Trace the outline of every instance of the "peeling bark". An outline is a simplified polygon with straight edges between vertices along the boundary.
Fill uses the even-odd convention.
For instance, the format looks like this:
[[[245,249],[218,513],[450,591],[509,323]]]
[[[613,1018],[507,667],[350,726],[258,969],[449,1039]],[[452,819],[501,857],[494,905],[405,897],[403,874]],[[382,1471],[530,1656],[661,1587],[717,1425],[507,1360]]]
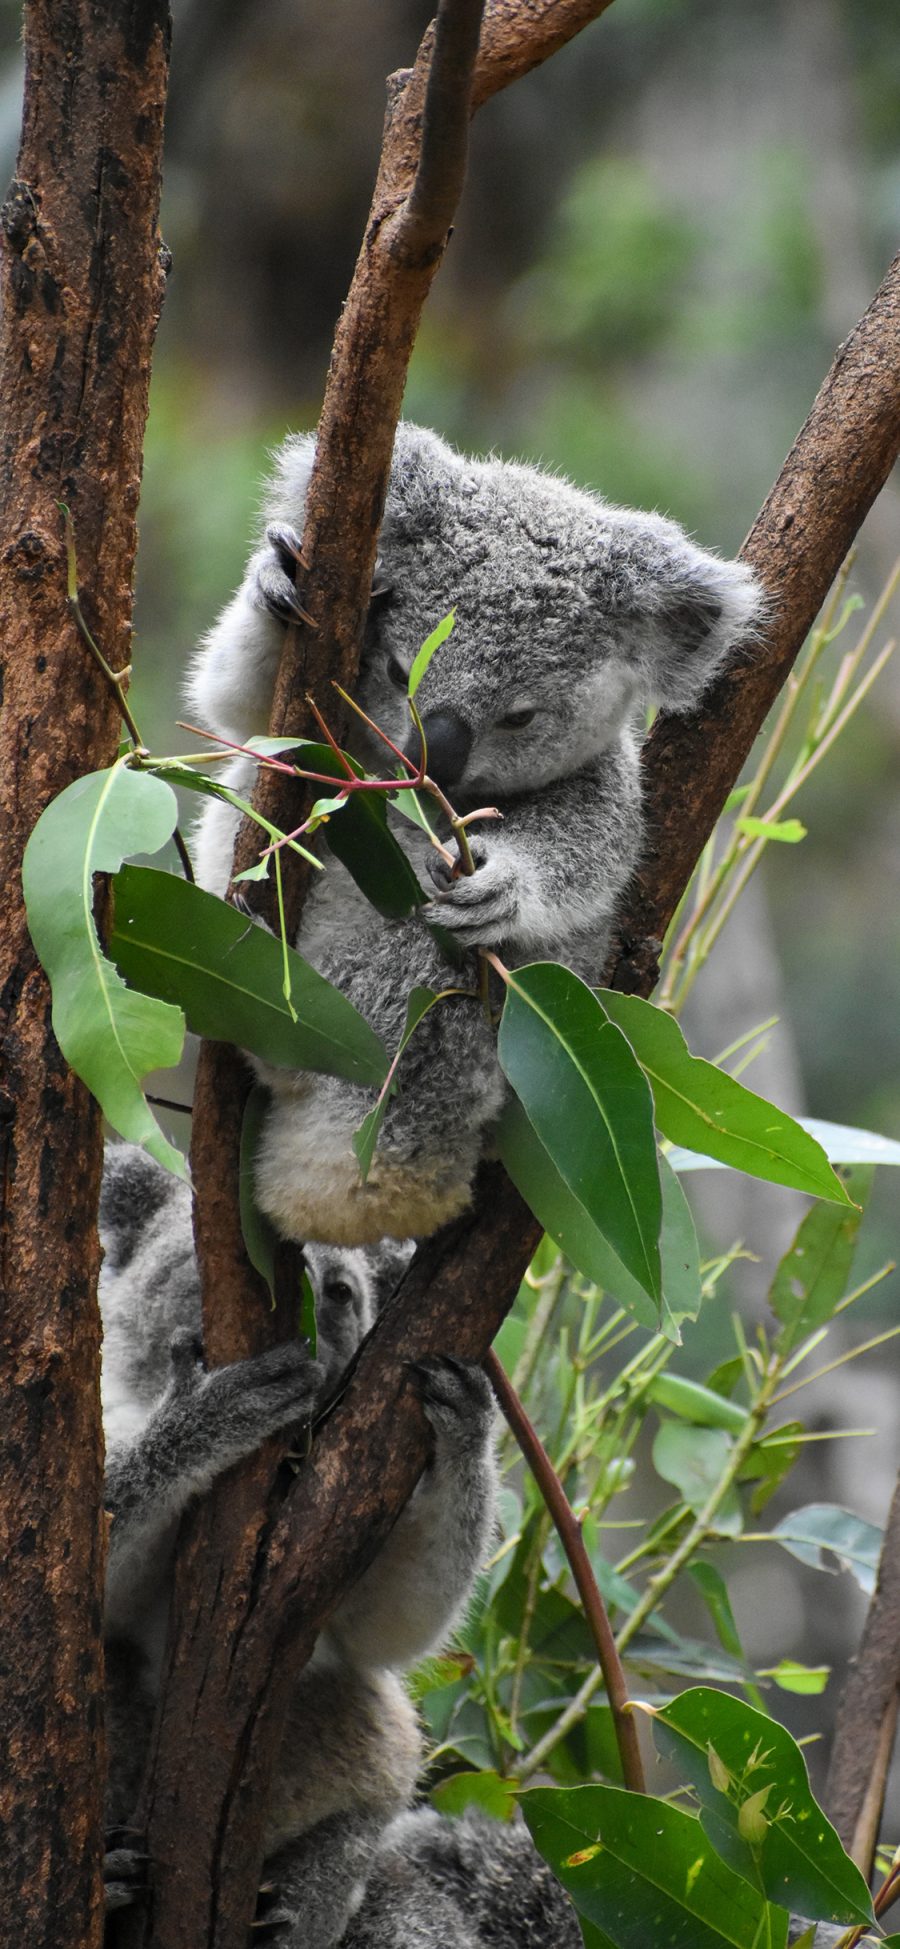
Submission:
[[[111,762],[118,740],[118,714],[69,617],[59,500],[72,508],[90,622],[115,667],[128,663],[135,531],[151,346],[164,287],[156,225],[169,27],[163,0],[32,2],[25,10],[26,76],[22,140],[16,174],[3,206],[0,420],[0,916],[0,1147],[4,1188],[0,1233],[0,1558],[3,1564],[3,1642],[0,1657],[0,1910],[3,1938],[23,1949],[100,1944],[102,1919],[99,1869],[103,1765],[100,1639],[103,1561],[96,1212],[102,1142],[99,1108],[67,1069],[51,1030],[49,989],[26,934],[19,868],[25,841],[47,802],[82,772]]]

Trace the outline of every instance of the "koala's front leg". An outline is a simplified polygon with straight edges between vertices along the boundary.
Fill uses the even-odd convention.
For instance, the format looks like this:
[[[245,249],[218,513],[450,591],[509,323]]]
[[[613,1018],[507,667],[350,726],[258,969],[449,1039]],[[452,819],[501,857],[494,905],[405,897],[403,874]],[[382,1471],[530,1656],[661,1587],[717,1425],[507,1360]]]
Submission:
[[[365,1882],[383,1826],[383,1819],[347,1810],[321,1821],[266,1862],[255,1921],[251,1926],[248,1949],[265,1944],[274,1949],[337,1949],[362,1898]]]
[[[450,1357],[434,1357],[415,1363],[413,1373],[434,1438],[433,1454],[413,1494],[376,1559],[348,1595],[332,1622],[331,1630],[346,1655],[356,1666],[407,1668],[438,1646],[450,1632],[466,1603],[489,1549],[494,1522],[496,1471],[493,1447],[494,1406],[490,1387],[481,1367]]]
[[[217,1475],[257,1449],[268,1436],[310,1417],[324,1387],[324,1371],[300,1341],[288,1343],[247,1361],[205,1372],[200,1342],[190,1330],[182,1330],[173,1337],[171,1386],[135,1441],[113,1450],[108,1458],[104,1491],[105,1505],[112,1515],[107,1581],[107,1623],[110,1633],[130,1625],[135,1611],[135,1595],[159,1574],[158,1556],[191,1498],[207,1490]]]

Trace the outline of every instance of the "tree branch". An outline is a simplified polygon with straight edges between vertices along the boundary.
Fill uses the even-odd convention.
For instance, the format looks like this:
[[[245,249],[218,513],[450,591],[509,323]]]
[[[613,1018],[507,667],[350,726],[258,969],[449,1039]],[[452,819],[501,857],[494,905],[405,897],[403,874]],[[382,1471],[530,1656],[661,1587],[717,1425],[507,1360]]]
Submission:
[[[467,130],[471,106],[472,85],[485,0],[441,0],[433,31],[432,54],[426,87],[420,151],[415,176],[409,195],[393,227],[389,248],[399,263],[442,251],[463,188],[468,148]]]
[[[554,1466],[493,1349],[486,1356],[484,1364],[497,1399],[545,1502],[571,1569],[595,1644],[612,1718],[626,1788],[643,1793],[646,1788],[637,1730],[616,1642],[584,1542],[582,1531]]]
[[[90,626],[117,669],[130,662],[132,579],[151,348],[165,285],[157,221],[169,35],[165,0],[137,0],[130,6],[30,0],[25,9],[26,80],[18,171],[4,203],[0,349],[0,910],[0,1165],[4,1196],[0,1241],[0,1551],[4,1568],[3,1654],[0,1663],[0,1800],[5,1838],[0,1854],[0,1933],[23,1949],[60,1941],[88,1949],[102,1936],[101,1845],[104,1764],[100,1632],[105,1545],[100,1424],[97,1206],[102,1145],[100,1107],[67,1068],[52,1031],[49,989],[28,935],[22,901],[21,860],[26,840],[48,802],[85,771],[112,763],[119,736],[119,711],[67,608],[66,557],[58,503],[67,502],[90,573]]]
[[[267,1530],[251,1474],[228,1478],[229,1507],[216,1495],[197,1521],[179,1589],[181,1635],[170,1672],[148,1815],[157,1879],[151,1937],[158,1949],[238,1949],[259,1854],[265,1783],[286,1697],[319,1626],[377,1548],[414,1485],[425,1454],[420,1409],[403,1381],[403,1361],[438,1348],[482,1358],[537,1242],[538,1228],[498,1169],[482,1170],[474,1209],[421,1253],[368,1346],[348,1393],[323,1430],[280,1515]],[[699,724],[660,723],[644,767],[653,821],[653,854],[625,920],[622,977],[628,986],[652,987],[652,960],[643,944],[672,910],[753,737],[827,589],[836,561],[868,510],[896,447],[900,399],[896,362],[896,284],[843,349],[795,452],[815,453],[815,465],[787,466],[747,545],[772,591],[786,577],[773,632],[778,654],[756,650],[721,685]],[[304,695],[333,675],[352,689],[406,367],[422,304],[437,264],[398,266],[387,245],[414,178],[429,61],[427,38],[413,71],[393,83],[378,181],[360,259],[336,338],[306,514],[304,604],[319,628],[296,632],[280,670],[271,728],[296,734],[306,726]],[[195,1159],[200,1191],[199,1243],[218,1303],[207,1322],[213,1358],[238,1358],[260,1344],[268,1314],[246,1307],[240,1249],[233,1250],[235,1183],[225,1169],[236,1126],[237,1066],[231,1061],[201,1090],[203,1137]],[[475,106],[550,54],[605,7],[562,0],[497,0],[486,8],[472,97]],[[284,817],[274,773],[261,779],[259,806],[277,824],[296,823],[297,807]],[[220,1315],[223,1263],[236,1269],[232,1304]],[[224,1189],[219,1218],[209,1219],[213,1181]],[[296,923],[299,895],[289,890],[291,925]],[[190,1727],[191,1773],[184,1766],[186,1728]],[[894,443],[883,419],[890,401]],[[179,1843],[191,1832],[191,1861]]]
[[[870,1875],[896,1728],[900,1674],[900,1482],[898,1478],[883,1539],[876,1590],[871,1599],[860,1646],[848,1672],[841,1695],[823,1803],[846,1848],[866,1876]]]

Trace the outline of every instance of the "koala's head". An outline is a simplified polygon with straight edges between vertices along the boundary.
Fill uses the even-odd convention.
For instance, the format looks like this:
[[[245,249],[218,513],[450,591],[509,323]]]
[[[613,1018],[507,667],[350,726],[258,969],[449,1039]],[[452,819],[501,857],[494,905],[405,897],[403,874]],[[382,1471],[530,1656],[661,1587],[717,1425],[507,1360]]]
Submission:
[[[306,1244],[305,1255],[315,1298],[319,1344],[318,1357],[325,1363],[330,1381],[339,1376],[370,1329],[379,1310],[399,1282],[415,1249],[412,1241],[383,1240],[379,1246],[351,1249],[316,1243]]]
[[[676,524],[661,516],[620,509],[526,465],[466,459],[429,431],[404,423],[398,429],[380,544],[380,561],[357,694],[373,719],[415,758],[419,740],[411,733],[405,693],[410,666],[423,640],[452,607],[457,611],[454,632],[435,654],[416,696],[427,736],[429,772],[462,801],[532,789],[583,767],[651,700],[675,711],[690,709],[735,642],[751,633],[763,613],[760,592],[749,569],[699,550]]]

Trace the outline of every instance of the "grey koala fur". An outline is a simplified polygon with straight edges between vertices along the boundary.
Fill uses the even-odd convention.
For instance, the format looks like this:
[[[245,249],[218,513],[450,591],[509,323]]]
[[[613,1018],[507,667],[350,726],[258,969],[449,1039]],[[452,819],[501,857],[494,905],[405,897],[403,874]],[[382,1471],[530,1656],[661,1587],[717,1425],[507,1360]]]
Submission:
[[[411,986],[477,988],[474,953],[461,976],[449,966],[426,923],[439,920],[464,950],[490,945],[513,967],[535,957],[562,960],[590,981],[599,977],[618,899],[641,854],[639,739],[651,698],[674,712],[690,708],[737,642],[751,638],[762,616],[761,594],[749,568],[707,554],[663,516],[621,509],[529,466],[463,458],[431,432],[404,423],[398,428],[380,543],[381,555],[355,696],[367,712],[400,746],[409,740],[406,675],[423,638],[452,606],[456,629],[433,658],[416,696],[427,734],[429,770],[462,814],[496,804],[503,821],[477,820],[470,830],[477,871],[454,879],[425,836],[397,814],[391,821],[420,878],[436,882],[429,906],[404,923],[380,919],[334,858],[310,893],[296,943],[302,954],[349,996],[393,1052],[401,1036]],[[375,1095],[344,1080],[266,1068],[272,1099],[257,1162],[258,1200],[284,1235],[356,1245],[389,1236],[425,1235],[466,1207],[477,1162],[505,1097],[493,1035],[472,995],[440,1004],[424,1018],[404,1056],[368,1181],[362,1182],[350,1140]],[[265,538],[250,558],[244,581],[198,650],[189,684],[190,703],[210,726],[236,743],[265,730],[286,620],[297,611],[293,583],[315,442],[299,435],[281,447],[265,507]],[[236,819],[229,808],[212,802],[203,812],[197,838],[198,878],[217,892],[226,889]],[[386,749],[355,722],[350,746],[369,766],[384,770]],[[246,792],[253,764],[241,758],[223,776]]]
[[[363,1336],[408,1254],[393,1247],[374,1254],[311,1248],[310,1267],[317,1298],[320,1358],[314,1363],[299,1341],[207,1374],[202,1361],[199,1283],[193,1247],[189,1189],[139,1151],[124,1145],[107,1150],[99,1219],[105,1254],[99,1289],[105,1330],[102,1387],[108,1446],[105,1498],[111,1517],[106,1605],[110,1762],[108,1807],[111,1844],[106,1863],[107,1908],[112,1912],[132,1900],[142,1881],[142,1864],[117,1829],[132,1821],[160,1677],[177,1523],[189,1502],[269,1435],[311,1418]],[[422,1757],[418,1722],[398,1674],[442,1643],[467,1600],[492,1532],[495,1483],[490,1388],[481,1370],[449,1359],[418,1362],[414,1375],[433,1436],[433,1455],[419,1485],[380,1553],[333,1615],[290,1699],[267,1807],[265,1875],[277,1891],[265,1914],[265,1931],[284,1949],[334,1949],[358,1901],[383,1826],[410,1801]]]
[[[343,1939],[342,1949],[581,1949],[582,1934],[569,1899],[535,1849],[524,1823],[503,1824],[470,1811],[463,1819],[447,1819],[430,1810],[420,1809],[396,1817],[383,1833],[360,1906]]]

